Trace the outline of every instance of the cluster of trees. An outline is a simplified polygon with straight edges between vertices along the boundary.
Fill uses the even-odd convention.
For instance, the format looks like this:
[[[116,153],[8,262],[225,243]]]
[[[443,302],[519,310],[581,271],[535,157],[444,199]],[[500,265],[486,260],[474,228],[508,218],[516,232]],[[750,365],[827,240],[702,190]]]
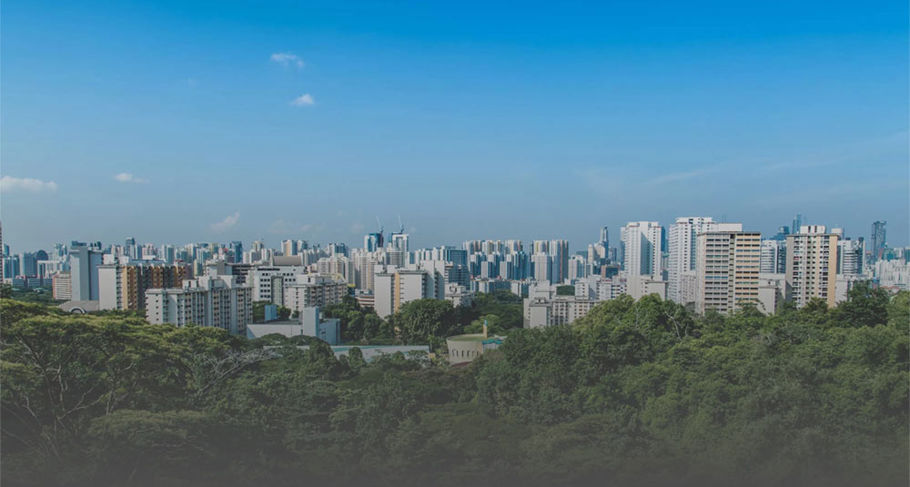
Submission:
[[[14,299],[27,302],[32,302],[46,304],[54,304],[62,302],[53,298],[52,290],[48,287],[43,287],[35,289],[20,289],[14,288],[9,284],[0,284],[0,298],[5,298]]]
[[[522,326],[523,319],[521,298],[509,292],[500,292],[488,294],[479,294],[470,306],[453,306],[451,302],[443,300],[427,299],[413,301],[403,304],[398,311],[384,320],[377,315],[373,309],[361,307],[354,297],[345,297],[342,303],[328,306],[322,309],[326,316],[340,319],[343,341],[353,344],[389,344],[393,343],[412,344],[429,344],[435,349],[441,346],[446,337],[463,333],[479,333],[485,320],[491,333],[504,333]]]
[[[253,318],[254,322],[263,322],[265,319],[265,306],[273,304],[267,301],[253,301]],[[277,308],[277,320],[287,320],[296,317],[296,312],[294,312],[289,308],[279,305]]]
[[[512,330],[504,344],[467,367],[448,368],[443,361],[390,356],[367,364],[357,349],[337,360],[328,346],[311,338],[270,336],[252,341],[210,328],[150,325],[140,319],[89,315],[71,316],[41,305],[2,300],[1,480],[16,485],[495,485],[908,485],[910,292],[894,296],[862,286],[854,290],[850,301],[830,310],[819,301],[801,309],[785,308],[772,317],[748,309],[730,316],[695,316],[681,306],[652,297],[607,301],[570,326]],[[443,306],[403,312],[389,320],[404,335],[421,338],[445,331],[450,310]]]

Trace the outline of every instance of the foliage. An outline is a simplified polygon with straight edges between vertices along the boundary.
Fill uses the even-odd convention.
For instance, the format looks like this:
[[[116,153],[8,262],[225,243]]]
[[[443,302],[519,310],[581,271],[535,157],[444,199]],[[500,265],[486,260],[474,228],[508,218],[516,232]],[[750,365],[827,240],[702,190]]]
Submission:
[[[306,337],[269,336],[249,341],[214,328],[150,325],[140,318],[112,315],[71,315],[37,304],[0,299],[2,478],[13,485],[454,485],[907,485],[910,342],[910,292],[893,295],[858,285],[846,303],[829,310],[822,302],[765,316],[751,308],[731,315],[695,316],[681,306],[649,296],[636,302],[626,297],[601,303],[573,325],[534,329],[510,328],[504,315],[521,300],[504,295],[480,296],[474,307],[458,309],[445,302],[414,301],[376,328],[400,341],[439,340],[447,334],[473,330],[479,319],[510,332],[502,346],[465,367],[448,368],[443,361],[409,360],[400,353],[367,363],[356,346],[340,360],[324,342]],[[363,333],[365,318],[376,314],[349,300],[326,311],[343,320],[350,334]]]
[[[558,285],[556,288],[556,295],[561,296],[575,296],[575,287],[572,285]]]
[[[256,323],[261,323],[265,321],[265,307],[274,303],[266,301],[255,301],[253,304],[253,321]],[[292,317],[292,310],[286,307],[278,305],[277,308],[277,313],[278,315],[277,320],[287,320]]]

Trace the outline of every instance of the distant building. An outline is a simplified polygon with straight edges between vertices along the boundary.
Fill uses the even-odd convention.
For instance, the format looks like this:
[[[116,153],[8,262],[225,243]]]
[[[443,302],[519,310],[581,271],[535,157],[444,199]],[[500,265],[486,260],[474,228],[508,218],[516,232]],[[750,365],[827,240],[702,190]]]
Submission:
[[[328,306],[341,303],[344,297],[349,295],[348,286],[345,281],[329,276],[306,274],[298,274],[295,278],[294,283],[287,286],[284,291],[283,305],[293,310],[300,312],[307,308]]]
[[[680,217],[670,226],[668,239],[667,292],[667,299],[682,304],[694,301],[694,296],[681,294],[681,290],[686,273],[695,272],[698,255],[696,249],[697,235],[704,232],[721,231],[742,231],[742,223],[724,223],[714,222],[711,217]]]
[[[246,328],[252,321],[252,293],[250,287],[237,284],[234,277],[229,275],[209,275],[185,281],[182,288],[171,288],[151,289],[146,292],[146,317],[149,322],[154,324],[171,323],[179,327],[193,323],[200,326],[223,328],[233,334],[246,334]]]
[[[629,276],[650,276],[655,279],[660,279],[661,245],[663,238],[663,230],[658,222],[640,221],[642,222],[630,222],[621,229],[621,237],[622,251],[624,258],[624,269]]]
[[[865,248],[863,238],[857,240],[843,239],[839,239],[837,245],[837,269],[836,274],[844,276],[857,276],[863,274]]]
[[[102,264],[103,257],[101,252],[83,244],[71,247],[69,252],[72,296],[73,300],[80,301],[86,301],[91,300],[96,302],[99,298],[99,268]]]
[[[772,274],[759,273],[758,296],[758,303],[757,308],[765,314],[774,314],[785,299],[786,295],[786,281],[784,273],[770,273]]]
[[[182,287],[183,280],[189,278],[189,269],[183,265],[149,264],[130,264],[126,265],[113,264],[99,266],[99,305],[101,310],[145,310],[145,294],[148,289],[165,288],[178,288]]]
[[[599,301],[588,297],[573,295],[569,296],[556,294],[556,286],[545,284],[539,284],[529,287],[528,297],[523,300],[524,328],[536,328],[557,325],[568,324],[586,315]]]
[[[836,304],[835,293],[835,278],[837,266],[838,235],[826,233],[826,227],[821,225],[803,225],[798,233],[787,235],[787,260],[786,267],[787,299],[795,302],[799,308],[804,306],[813,298],[820,298],[832,307]]]
[[[759,280],[761,245],[761,233],[755,232],[718,231],[699,234],[697,243],[698,261],[696,276],[697,295],[696,300],[696,309],[701,313],[712,310],[722,313],[729,313],[748,305],[758,306],[759,302]]]
[[[466,287],[456,283],[445,283],[445,299],[453,303],[453,307],[464,306],[469,306],[473,303],[474,297],[474,293],[468,290]]]
[[[318,307],[312,307],[302,310],[299,321],[292,321],[252,324],[248,325],[246,329],[246,337],[251,338],[259,338],[271,334],[279,334],[286,337],[301,336],[308,336],[318,338],[332,345],[339,345],[341,338],[340,323],[339,319],[321,319],[321,315]]]
[[[896,290],[910,290],[910,262],[893,260],[889,261],[881,260],[874,264],[874,275],[880,287]]]
[[[52,287],[53,299],[58,300],[72,300],[72,285],[71,274],[68,272],[59,272],[61,273],[54,274],[52,278]]]
[[[424,269],[409,270],[401,269],[390,270],[375,274],[374,309],[380,317],[384,318],[398,311],[404,303],[421,299],[445,299],[445,284],[444,277],[436,271]]]
[[[872,224],[871,239],[871,243],[872,261],[874,262],[882,258],[882,254],[887,246],[886,235],[886,229],[887,221],[876,221]]]
[[[766,274],[784,274],[786,270],[786,241],[784,236],[783,240],[777,238],[761,240],[760,272]]]
[[[448,352],[448,361],[451,365],[468,363],[474,361],[488,351],[497,349],[503,342],[506,337],[498,336],[488,336],[486,325],[485,323],[483,333],[477,334],[468,334],[449,337],[446,341]]]

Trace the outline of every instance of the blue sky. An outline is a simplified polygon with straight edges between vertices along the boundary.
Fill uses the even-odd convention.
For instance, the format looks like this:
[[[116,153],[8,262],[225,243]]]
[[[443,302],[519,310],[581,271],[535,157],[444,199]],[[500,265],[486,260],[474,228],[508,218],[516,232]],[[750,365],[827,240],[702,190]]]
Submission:
[[[9,0],[2,3],[2,63],[0,105],[3,239],[19,252],[71,240],[183,242],[297,238],[358,244],[379,216],[390,229],[400,214],[416,245],[456,244],[471,238],[568,238],[575,250],[595,239],[601,226],[608,225],[615,240],[624,221],[655,220],[668,225],[675,216],[706,215],[744,222],[746,229],[772,233],[799,211],[812,223],[844,226],[850,235],[868,236],[872,220],[887,219],[890,244],[908,244],[908,15],[906,2],[601,2],[534,2],[523,5],[483,2],[125,2]]]

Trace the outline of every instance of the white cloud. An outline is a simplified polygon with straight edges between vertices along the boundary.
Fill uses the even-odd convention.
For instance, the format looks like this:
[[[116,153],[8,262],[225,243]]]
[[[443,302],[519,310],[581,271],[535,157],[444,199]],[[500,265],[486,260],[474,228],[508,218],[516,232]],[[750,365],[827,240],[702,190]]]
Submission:
[[[273,53],[270,57],[270,61],[279,64],[286,67],[291,66],[295,66],[299,69],[303,68],[305,64],[303,60],[295,54],[291,53]]]
[[[144,183],[149,182],[145,179],[136,177],[130,173],[119,173],[114,176],[115,180],[122,183]]]
[[[235,226],[238,221],[240,215],[238,211],[233,214],[226,217],[221,221],[210,225],[212,230],[218,232],[223,232]]]
[[[291,103],[291,105],[296,106],[309,106],[314,104],[315,102],[312,96],[308,93],[300,96],[294,99]]]
[[[39,192],[44,191],[56,191],[58,186],[54,181],[43,181],[38,179],[28,178],[20,178],[8,176],[4,176],[0,178],[0,191],[6,192],[19,191]]]

